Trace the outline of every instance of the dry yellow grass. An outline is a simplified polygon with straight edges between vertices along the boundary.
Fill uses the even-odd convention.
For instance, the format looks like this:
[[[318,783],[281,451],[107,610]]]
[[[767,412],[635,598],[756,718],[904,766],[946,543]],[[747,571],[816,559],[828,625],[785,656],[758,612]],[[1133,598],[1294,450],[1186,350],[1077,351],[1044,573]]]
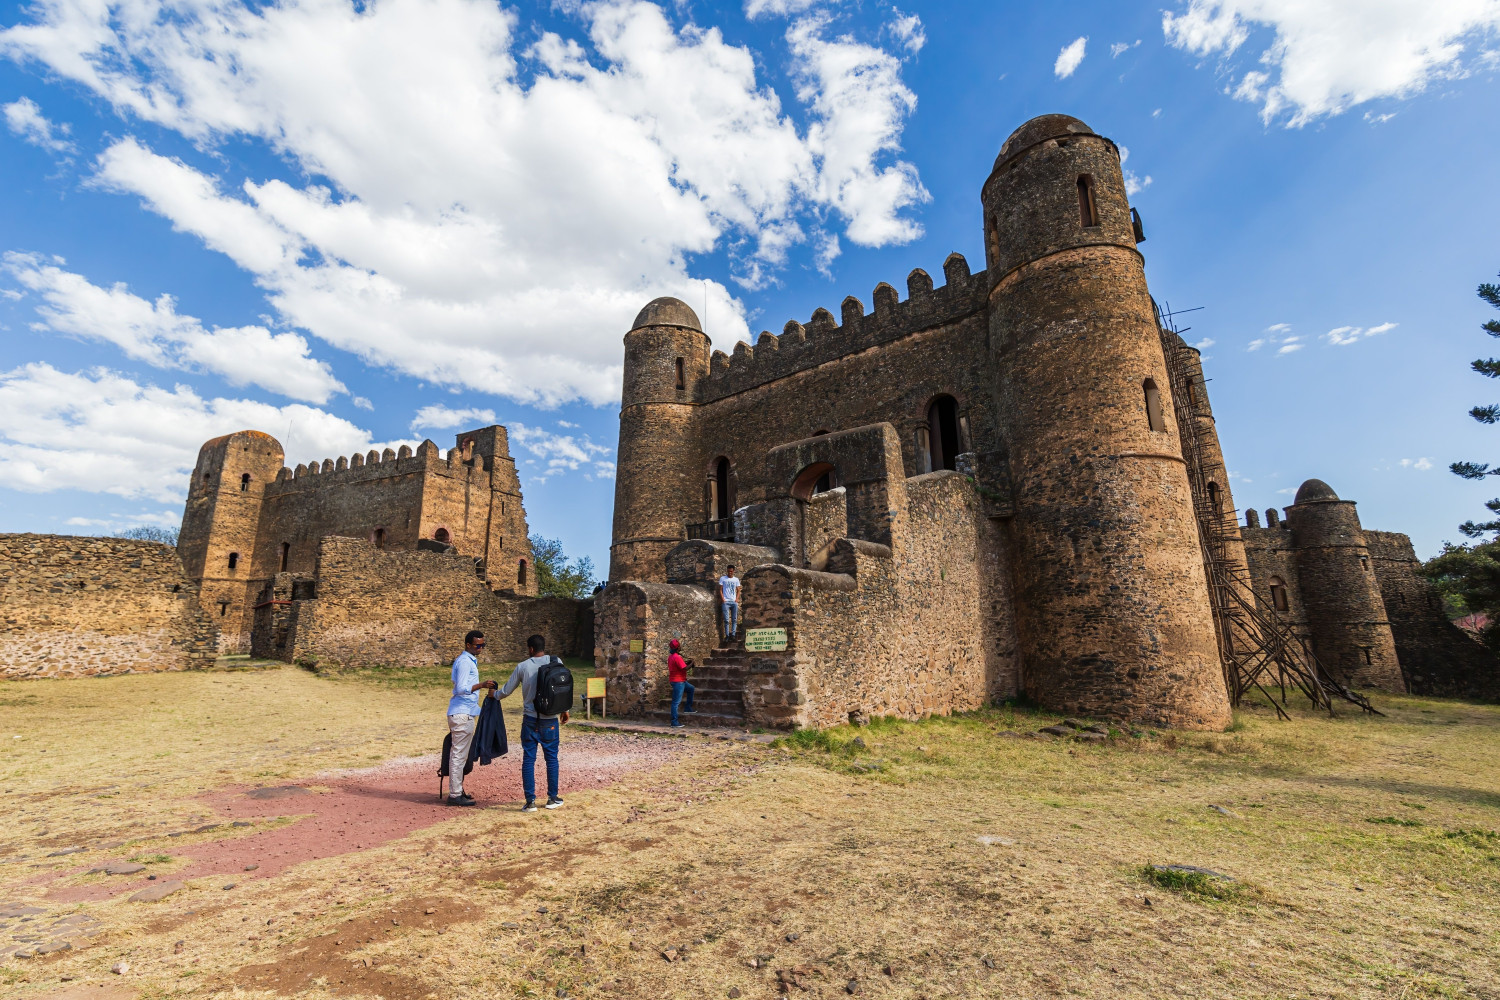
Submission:
[[[998,729],[1032,730],[1056,717],[1005,712],[847,730],[774,748],[682,741],[677,763],[606,788],[571,794],[561,812],[467,811],[387,846],[308,863],[224,897],[188,892],[156,904],[80,903],[59,910],[98,918],[102,932],[88,949],[0,965],[5,996],[48,996],[65,976],[129,987],[140,997],[557,997],[757,997],[843,995],[852,979],[860,996],[1500,997],[1500,708],[1382,697],[1389,718],[1307,716],[1285,724],[1253,710],[1227,735],[1165,734],[1098,747],[1000,737]],[[442,693],[420,677],[403,685],[282,670],[0,684],[0,780],[9,806],[0,825],[0,903],[38,899],[37,877],[101,853],[46,859],[60,845],[142,837],[131,850],[171,850],[148,837],[163,823],[175,830],[205,813],[188,795],[232,781],[277,781],[431,750]],[[1222,899],[1154,885],[1141,872],[1146,864],[1196,864],[1234,877]],[[689,956],[668,962],[662,951],[686,946]],[[121,959],[132,967],[123,978],[107,973]]]

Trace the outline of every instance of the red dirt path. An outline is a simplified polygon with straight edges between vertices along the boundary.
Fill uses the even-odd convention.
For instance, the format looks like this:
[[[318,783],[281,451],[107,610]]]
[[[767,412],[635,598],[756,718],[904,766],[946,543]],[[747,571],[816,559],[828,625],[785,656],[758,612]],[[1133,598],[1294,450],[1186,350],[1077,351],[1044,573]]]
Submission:
[[[219,823],[293,816],[301,817],[287,826],[165,848],[175,856],[192,859],[193,864],[168,876],[177,880],[221,873],[234,883],[271,877],[304,862],[376,847],[461,813],[438,801],[437,756],[392,761],[374,768],[330,773],[294,783],[264,787],[230,786],[198,797],[217,811]],[[616,734],[590,734],[589,738],[567,741],[561,753],[561,793],[605,786],[632,772],[656,768],[683,754],[683,741],[643,740]],[[480,808],[519,808],[522,801],[519,748],[485,768],[477,765],[465,781],[465,790],[479,799]],[[59,901],[105,900],[153,884],[142,875],[83,886],[60,887],[47,895]],[[536,770],[542,797],[545,793],[545,765],[539,759]]]

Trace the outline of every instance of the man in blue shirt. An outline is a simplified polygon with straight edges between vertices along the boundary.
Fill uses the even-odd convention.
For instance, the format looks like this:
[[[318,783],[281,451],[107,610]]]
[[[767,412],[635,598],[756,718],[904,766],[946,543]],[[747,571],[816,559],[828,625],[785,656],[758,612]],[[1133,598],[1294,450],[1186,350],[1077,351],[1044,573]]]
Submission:
[[[463,791],[463,774],[480,709],[477,692],[482,689],[495,690],[498,685],[494,680],[480,681],[476,658],[487,646],[482,631],[472,630],[465,635],[464,650],[452,663],[452,694],[448,708],[448,721],[452,741],[449,761],[450,789],[446,804],[456,806],[474,806],[476,800]]]
[[[521,739],[523,750],[522,777],[525,800],[523,812],[536,812],[535,766],[538,747],[542,749],[546,763],[548,792],[547,809],[555,809],[564,805],[559,793],[559,757],[560,723],[569,719],[566,711],[558,715],[538,716],[534,705],[539,668],[547,664],[551,658],[545,651],[545,637],[535,633],[527,639],[529,657],[519,663],[499,692],[498,697],[504,698],[520,686],[523,702],[523,720]]]

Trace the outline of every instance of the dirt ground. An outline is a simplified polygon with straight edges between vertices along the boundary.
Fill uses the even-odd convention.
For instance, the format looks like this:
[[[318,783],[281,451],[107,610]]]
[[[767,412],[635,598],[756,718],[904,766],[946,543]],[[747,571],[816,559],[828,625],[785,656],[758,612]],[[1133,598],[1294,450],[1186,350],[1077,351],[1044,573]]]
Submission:
[[[435,751],[443,736],[444,678],[438,671],[329,678],[285,668],[0,683],[0,993],[8,998],[353,997],[895,997],[1500,997],[1500,708],[1411,698],[1378,698],[1388,718],[1303,716],[1288,724],[1249,708],[1226,735],[1115,731],[1103,745],[1021,737],[1058,718],[1017,709],[800,736],[772,745],[564,730],[562,810],[520,814],[518,750],[470,779],[485,808],[461,811],[436,805]],[[1153,868],[1190,865],[1228,877]]]

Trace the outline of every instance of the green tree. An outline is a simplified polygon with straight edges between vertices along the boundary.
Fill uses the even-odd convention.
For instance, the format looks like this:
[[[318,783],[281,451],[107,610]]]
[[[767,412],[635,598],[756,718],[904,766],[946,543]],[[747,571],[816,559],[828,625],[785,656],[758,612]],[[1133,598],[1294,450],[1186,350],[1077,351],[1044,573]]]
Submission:
[[[530,538],[539,596],[564,597],[582,599],[590,596],[597,582],[594,576],[595,570],[591,559],[584,555],[570,564],[563,550],[560,540],[546,538],[534,533]]]
[[[166,528],[154,526],[137,526],[118,532],[116,537],[128,539],[151,541],[176,546],[178,541],[179,528]]]
[[[1488,614],[1491,621],[1482,634],[1482,640],[1493,650],[1500,651],[1500,538],[1471,545],[1445,544],[1442,552],[1425,563],[1423,570],[1444,599],[1450,618],[1458,618],[1468,614]]]
[[[1489,476],[1500,476],[1500,467],[1494,467],[1489,464],[1462,461],[1451,463],[1450,470],[1464,479],[1481,480]],[[1500,519],[1483,522],[1468,521],[1458,527],[1468,537],[1478,537],[1491,532],[1500,533]],[[1469,414],[1476,420],[1485,424],[1494,424],[1500,421],[1500,403],[1472,407]],[[1471,366],[1474,371],[1489,378],[1500,378],[1500,358],[1474,360]],[[1480,298],[1496,309],[1500,309],[1500,284],[1483,283],[1478,286],[1477,293]],[[1493,337],[1500,338],[1500,320],[1491,319],[1482,324],[1482,328]],[[1500,497],[1487,502],[1485,506],[1491,513],[1500,517]]]

